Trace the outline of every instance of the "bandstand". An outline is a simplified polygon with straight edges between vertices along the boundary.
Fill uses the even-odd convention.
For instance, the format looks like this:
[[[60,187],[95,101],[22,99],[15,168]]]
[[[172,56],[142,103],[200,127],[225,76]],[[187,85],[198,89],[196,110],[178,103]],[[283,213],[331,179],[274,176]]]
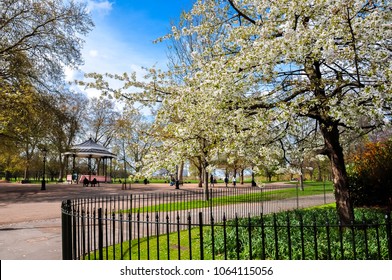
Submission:
[[[90,139],[80,144],[73,146],[70,151],[64,153],[66,164],[66,169],[67,175],[66,180],[70,183],[83,183],[87,177],[87,179],[90,182],[96,181],[97,183],[102,182],[111,182],[112,160],[116,155],[112,153],[105,147],[95,142],[90,138]],[[84,158],[88,160],[88,170],[87,174],[79,174],[79,169],[76,162],[78,158]],[[72,159],[72,169],[69,168],[69,160]],[[95,168],[92,167],[93,160],[95,160]]]

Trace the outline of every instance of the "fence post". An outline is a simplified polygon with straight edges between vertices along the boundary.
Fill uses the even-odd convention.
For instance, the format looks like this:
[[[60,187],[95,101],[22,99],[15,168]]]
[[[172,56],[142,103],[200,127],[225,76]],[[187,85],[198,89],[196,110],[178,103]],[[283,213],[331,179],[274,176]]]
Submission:
[[[178,260],[181,260],[181,241],[180,224],[180,217],[178,211],[177,213],[176,221],[177,231],[177,244],[178,242],[177,246]]]
[[[386,228],[387,232],[388,250],[388,256],[389,260],[392,260],[392,238],[391,233],[392,235],[391,224],[391,213],[389,210],[386,214],[385,219],[386,217]]]
[[[192,232],[191,215],[189,211],[188,213],[187,219],[188,221],[188,238],[189,254],[189,259],[192,260],[192,237],[191,230]],[[159,247],[158,250],[156,251],[159,251]],[[156,235],[159,236],[159,234]]]
[[[261,259],[264,260],[265,260],[266,256],[266,250],[265,246],[266,242],[265,227],[263,213],[261,213],[260,216],[261,216],[260,219],[261,232],[262,244],[262,255]]]
[[[72,217],[70,211],[71,213],[71,200],[67,200],[62,202],[62,208],[61,206],[62,212],[62,256],[63,260],[72,260]]]
[[[278,229],[277,224],[276,213],[273,213],[273,220],[274,236],[275,252],[275,259],[278,260],[279,258],[279,254],[278,237],[278,231],[277,233]]]
[[[159,216],[158,211],[155,216],[156,230],[156,241],[157,251],[156,249],[157,253],[157,260],[160,260],[160,242],[159,244],[160,240],[159,238],[160,234],[160,227]],[[130,246],[129,246],[130,248],[132,247]]]
[[[224,259],[227,260],[227,237],[226,224],[227,218],[226,220],[226,215],[227,214],[223,213],[223,224],[224,240]]]
[[[112,222],[112,239],[113,245],[112,243],[113,253],[113,260],[116,260],[116,219],[114,210],[112,210],[111,220]]]
[[[201,212],[199,212],[199,225],[200,241],[200,259],[203,260],[204,260],[204,249],[203,242],[204,244],[203,235],[203,213]]]
[[[249,248],[249,259],[251,260],[253,259],[252,244],[252,222],[250,213],[248,213],[248,232]]]
[[[237,212],[235,215],[235,228],[236,244],[236,252],[237,260],[241,259],[240,258],[240,250],[239,233],[239,219],[237,215]]]
[[[103,224],[102,219],[103,221],[102,212],[102,208],[99,208],[98,211],[98,240],[99,256],[99,260],[103,260]]]

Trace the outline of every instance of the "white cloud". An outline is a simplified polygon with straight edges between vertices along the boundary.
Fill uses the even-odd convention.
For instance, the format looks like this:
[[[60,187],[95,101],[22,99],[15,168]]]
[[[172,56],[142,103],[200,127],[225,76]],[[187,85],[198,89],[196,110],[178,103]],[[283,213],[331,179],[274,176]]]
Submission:
[[[67,70],[67,79],[73,81],[75,77],[83,80],[83,74],[95,72],[101,74],[105,73],[120,74],[126,72],[136,72],[137,78],[141,80],[146,73],[141,67],[151,67],[157,64],[158,68],[166,65],[166,58],[162,49],[163,45],[155,45],[150,41],[145,40],[144,35],[139,32],[145,32],[145,28],[139,29],[138,24],[145,26],[143,22],[139,23],[135,21],[132,29],[127,25],[119,25],[114,18],[115,10],[116,6],[109,1],[85,0],[92,15],[95,26],[93,30],[87,35],[82,53],[85,64],[80,67],[78,72]],[[101,93],[97,90],[79,87],[80,90],[84,92],[90,97],[95,97]],[[115,81],[110,83],[113,88],[117,88],[122,85]]]
[[[81,67],[81,71],[84,73],[89,73],[94,72],[103,74],[104,73],[121,74],[125,72],[136,72],[138,79],[141,79],[146,73],[143,67],[151,67],[157,63],[157,58],[153,53],[147,52],[141,52],[137,50],[135,45],[139,42],[127,42],[117,35],[118,33],[112,31],[110,26],[103,26],[97,23],[95,28],[86,39],[86,42],[82,52],[85,63]],[[97,95],[96,91],[92,92],[89,92],[88,95]],[[160,65],[164,64],[163,61]]]
[[[89,53],[89,55],[92,57],[97,57],[99,52],[98,51],[93,49],[94,50],[90,50]]]
[[[112,9],[112,2],[105,0],[96,0],[98,1],[91,0],[87,0],[87,10],[90,12],[95,12],[101,15],[105,15],[111,11]]]

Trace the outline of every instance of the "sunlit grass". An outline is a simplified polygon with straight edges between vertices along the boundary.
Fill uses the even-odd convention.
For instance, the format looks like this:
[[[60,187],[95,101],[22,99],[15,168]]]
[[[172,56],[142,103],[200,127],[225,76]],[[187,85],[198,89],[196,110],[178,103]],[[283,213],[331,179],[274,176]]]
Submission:
[[[199,229],[192,228],[187,230],[178,232],[164,234],[147,238],[142,238],[124,242],[105,248],[103,254],[103,259],[140,259],[144,260],[153,259],[200,259],[202,253],[204,259],[212,259],[212,250],[200,251],[200,233]],[[213,198],[208,201],[204,200],[200,200],[165,203],[149,206],[131,209],[133,213],[154,212],[165,212],[207,207],[221,205],[275,200],[290,198],[298,196],[307,196],[321,194],[325,192],[332,192],[332,183],[326,185],[318,183],[308,182],[305,186],[304,192],[296,188],[288,188],[277,190],[271,190],[225,197]],[[88,258],[98,258],[98,252],[93,252]],[[215,259],[223,258],[223,256],[216,255]],[[123,212],[129,212],[128,209]]]
[[[172,259],[180,260],[218,259],[236,259],[238,255],[240,259],[275,259],[276,254],[281,259],[331,259],[383,259],[388,258],[387,246],[384,244],[388,237],[382,229],[383,216],[380,212],[370,209],[357,209],[356,218],[359,224],[365,219],[372,223],[380,225],[366,227],[367,231],[363,231],[361,226],[355,229],[355,249],[353,249],[352,229],[348,228],[342,232],[338,226],[335,204],[331,203],[326,205],[297,210],[265,215],[262,222],[265,226],[264,233],[267,241],[263,251],[260,217],[240,219],[236,222],[232,220],[227,222],[228,226],[224,229],[221,224],[216,224],[213,230],[210,226],[191,228],[177,232],[167,233],[147,238],[146,237],[120,243],[103,249],[103,259],[165,260]],[[288,235],[287,224],[290,216],[290,248],[287,241]],[[315,234],[314,227],[317,222],[317,254],[315,250]],[[86,259],[98,258],[98,252],[92,252]],[[279,242],[278,252],[274,244],[275,233]],[[252,236],[252,255],[250,250],[249,237]],[[253,224],[251,235],[249,235],[249,223]],[[377,239],[368,237],[378,234]],[[326,221],[330,222],[330,226],[326,226]],[[298,226],[301,224],[305,225],[302,229]],[[275,229],[274,223],[280,225]],[[303,241],[306,246],[301,247]],[[204,248],[199,248],[202,243]],[[237,229],[235,222],[239,225]]]
[[[123,213],[127,213],[131,212],[134,213],[157,212],[167,212],[203,208],[214,206],[232,205],[233,204],[257,202],[264,201],[279,200],[298,197],[317,195],[325,193],[331,193],[333,189],[332,182],[327,182],[324,186],[324,182],[306,182],[303,191],[298,188],[288,188],[277,190],[267,190],[258,192],[233,195],[222,197],[215,197],[207,201],[202,199],[185,201],[162,203],[135,208],[122,211]]]
[[[191,229],[178,232],[173,232],[168,234],[164,234],[147,238],[145,237],[139,239],[135,239],[131,241],[126,241],[103,249],[103,259],[116,260],[128,259],[137,260],[168,260],[172,259],[181,260],[201,259],[200,244],[200,232],[198,228],[191,228]],[[99,258],[99,252],[96,251],[89,254],[85,259],[92,259]],[[204,258],[211,259],[211,255],[207,253]]]

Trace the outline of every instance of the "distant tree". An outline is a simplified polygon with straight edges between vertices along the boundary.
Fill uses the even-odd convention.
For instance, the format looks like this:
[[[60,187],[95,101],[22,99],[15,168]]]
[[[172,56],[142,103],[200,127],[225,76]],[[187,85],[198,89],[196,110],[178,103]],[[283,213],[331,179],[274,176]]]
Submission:
[[[0,146],[5,147],[9,145],[15,147],[12,157],[20,157],[24,159],[24,178],[29,177],[30,164],[39,151],[39,147],[46,144],[49,150],[54,146],[59,149],[59,138],[64,135],[58,132],[67,125],[73,126],[69,116],[70,111],[64,112],[69,108],[71,111],[73,107],[60,106],[61,96],[65,93],[64,71],[65,67],[74,68],[82,64],[81,49],[83,41],[82,37],[90,31],[93,25],[85,4],[80,1],[50,0],[1,0],[0,5]],[[68,136],[73,137],[73,128],[69,127]],[[65,139],[61,145],[66,148]],[[53,136],[59,136],[55,140]],[[12,168],[8,164],[7,168]]]
[[[59,180],[63,178],[64,174],[65,165],[63,153],[70,150],[70,148],[75,142],[82,130],[83,125],[86,121],[86,112],[88,101],[86,96],[82,94],[73,92],[64,91],[61,95],[47,95],[47,103],[48,109],[46,112],[46,119],[51,123],[46,135],[47,144],[54,162],[55,162],[55,166],[52,168],[52,172],[58,175]]]
[[[24,162],[20,156],[21,152],[21,148],[15,145],[15,143],[9,139],[2,139],[0,146],[0,172],[4,172],[5,178],[7,180],[11,180],[11,176],[12,177],[17,174],[21,174],[24,167]]]
[[[111,143],[116,132],[118,128],[116,124],[120,118],[120,114],[116,107],[115,101],[104,98],[98,98],[94,97],[89,100],[89,104],[86,110],[87,116],[86,121],[83,126],[84,134],[86,135],[90,135],[93,141],[101,143],[103,146],[108,147]]]
[[[116,131],[112,145],[118,156],[121,160],[125,161],[128,171],[134,174],[142,171],[145,165],[145,158],[151,148],[155,143],[155,139],[149,135],[151,124],[148,120],[145,120],[141,114],[135,110],[131,109],[124,109],[116,123]]]
[[[30,172],[31,164],[37,152],[40,152],[39,148],[43,143],[47,143],[46,139],[51,128],[51,123],[47,113],[50,112],[51,108],[45,99],[46,97],[36,92],[32,89],[27,97],[27,92],[25,92],[21,102],[21,106],[18,111],[14,111],[13,118],[9,123],[7,130],[9,134],[8,135],[12,138],[13,144],[21,149],[21,153],[20,155],[24,160],[24,179],[29,179],[31,175]]]
[[[4,94],[0,100],[0,103],[4,104],[2,117],[2,130],[3,134],[0,138],[0,146],[4,147],[11,158],[22,157],[25,161],[24,176],[26,180],[30,175],[31,160],[33,160],[37,153],[42,153],[39,149],[45,147],[49,152],[50,156],[56,164],[55,173],[61,178],[63,174],[64,164],[62,155],[73,143],[80,130],[81,119],[85,111],[83,106],[87,103],[83,96],[74,93],[64,92],[61,95],[57,94],[37,93],[32,87],[25,87],[24,93]],[[14,169],[11,163],[16,161],[12,160],[6,165],[8,169]]]

